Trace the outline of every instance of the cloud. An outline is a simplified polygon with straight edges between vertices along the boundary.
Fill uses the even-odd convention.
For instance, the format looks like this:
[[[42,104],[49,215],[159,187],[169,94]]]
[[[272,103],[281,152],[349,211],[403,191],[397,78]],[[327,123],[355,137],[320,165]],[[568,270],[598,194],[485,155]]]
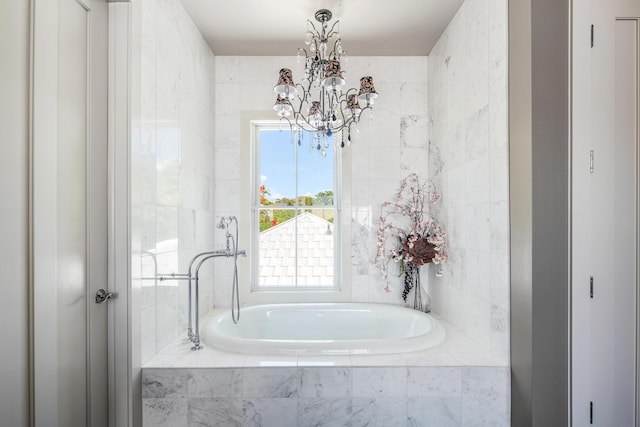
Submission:
[[[267,176],[263,175],[260,176],[260,181],[263,182],[267,180]]]

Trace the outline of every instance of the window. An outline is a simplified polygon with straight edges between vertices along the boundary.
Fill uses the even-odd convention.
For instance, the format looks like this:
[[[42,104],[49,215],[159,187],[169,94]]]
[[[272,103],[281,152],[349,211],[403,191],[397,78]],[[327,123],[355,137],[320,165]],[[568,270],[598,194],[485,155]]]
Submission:
[[[240,226],[240,248],[247,250],[248,257],[239,259],[239,279],[241,300],[242,304],[345,301],[351,301],[351,198],[350,149],[331,149],[325,158],[317,152],[309,150],[310,134],[301,134],[301,145],[292,142],[288,125],[272,119],[273,111],[265,112],[241,112],[241,162],[243,166],[239,197],[242,201],[238,215]],[[283,272],[278,268],[277,259],[267,266],[265,255],[270,256],[274,251],[260,253],[260,237],[270,233],[276,238],[278,229],[283,231],[293,223],[295,227],[288,247],[280,247],[281,265],[287,249],[289,253],[287,262],[294,260],[293,271]],[[328,238],[333,242],[333,255],[331,263],[323,266],[325,275],[316,274],[305,265],[298,265],[304,258],[303,248],[309,249],[308,236]],[[277,184],[277,174],[284,175],[296,191],[290,190]],[[321,174],[313,168],[319,164],[329,167]],[[305,224],[313,230],[309,224],[315,224],[316,232],[304,231]],[[226,211],[227,207],[219,206],[217,211]],[[260,284],[261,262],[263,282]],[[270,173],[267,162],[273,165]],[[316,247],[311,244],[312,256]],[[281,277],[277,282],[270,278]],[[263,231],[260,230],[261,214]],[[315,163],[307,165],[306,160]],[[270,226],[275,218],[275,226]],[[284,278],[289,274],[292,279]]]
[[[339,157],[335,156],[333,141],[327,141],[326,156],[322,156],[314,147],[318,144],[309,132],[292,132],[288,127],[277,122],[254,124],[252,132],[254,144],[252,214],[252,236],[254,240],[252,247],[252,286],[254,290],[339,290],[340,250],[340,238]]]

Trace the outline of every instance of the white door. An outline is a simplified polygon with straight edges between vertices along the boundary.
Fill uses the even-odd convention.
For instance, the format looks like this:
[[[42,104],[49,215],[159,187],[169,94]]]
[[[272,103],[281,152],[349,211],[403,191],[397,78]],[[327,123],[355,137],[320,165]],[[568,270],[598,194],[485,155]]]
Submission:
[[[107,286],[107,6],[106,0],[33,0],[32,165],[32,235],[33,331],[32,412],[35,426],[107,426],[107,304],[95,304],[96,291]]]
[[[589,2],[574,2],[573,51],[572,248],[572,425],[627,426],[640,425],[636,415],[637,403],[638,283],[639,160],[638,109],[640,76],[638,72],[639,49],[638,20],[633,18],[640,17],[640,0],[593,0]]]

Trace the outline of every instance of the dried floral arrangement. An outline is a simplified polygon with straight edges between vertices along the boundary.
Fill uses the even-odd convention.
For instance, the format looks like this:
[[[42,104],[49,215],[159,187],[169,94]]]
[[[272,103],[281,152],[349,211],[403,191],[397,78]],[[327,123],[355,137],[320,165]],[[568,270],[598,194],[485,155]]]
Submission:
[[[382,204],[377,235],[377,251],[375,262],[381,269],[386,284],[385,291],[390,292],[388,275],[389,271],[389,263],[399,263],[399,277],[404,276],[403,283],[402,298],[406,303],[409,292],[414,288],[414,308],[423,310],[420,282],[419,267],[428,264],[440,265],[447,260],[446,247],[446,235],[437,219],[431,213],[434,207],[440,203],[442,197],[433,183],[429,181],[421,182],[417,174],[412,173],[401,181],[400,188],[392,202],[386,202]],[[443,272],[441,267],[436,271],[436,276],[441,277]],[[425,206],[425,199],[429,203]]]

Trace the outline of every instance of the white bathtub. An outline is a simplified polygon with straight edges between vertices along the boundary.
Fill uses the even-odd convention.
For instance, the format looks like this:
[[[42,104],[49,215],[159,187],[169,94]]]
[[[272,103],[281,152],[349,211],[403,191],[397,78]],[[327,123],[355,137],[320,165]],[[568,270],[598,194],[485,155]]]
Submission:
[[[338,354],[380,354],[416,351],[434,347],[445,339],[445,330],[438,320],[428,314],[402,307],[380,304],[341,303],[315,303],[311,304],[274,304],[242,307],[239,324],[233,324],[230,311],[212,317],[201,327],[201,339],[206,345],[231,352],[255,354],[305,355]]]

